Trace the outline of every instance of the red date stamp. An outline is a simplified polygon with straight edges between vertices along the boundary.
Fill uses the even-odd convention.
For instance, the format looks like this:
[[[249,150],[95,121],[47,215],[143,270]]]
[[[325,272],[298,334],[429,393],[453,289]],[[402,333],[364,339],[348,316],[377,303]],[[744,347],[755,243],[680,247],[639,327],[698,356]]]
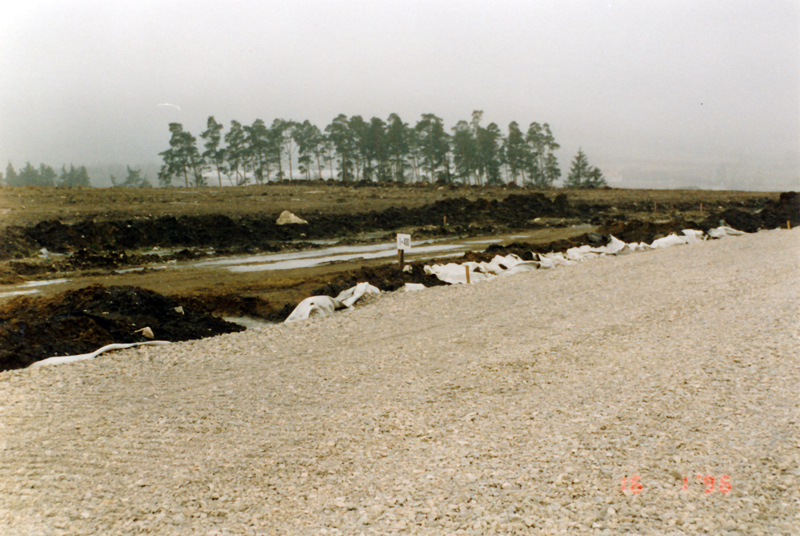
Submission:
[[[718,478],[710,474],[705,475],[697,474],[695,478],[703,488],[703,492],[707,494],[718,492],[724,494],[732,491],[732,485],[730,476],[726,474],[722,475]],[[628,477],[627,475],[622,477],[621,482],[621,489],[622,493],[629,492],[632,494],[637,494],[642,492],[644,488],[640,475],[635,475]],[[695,482],[687,476],[683,478],[682,492],[689,492],[690,483]]]

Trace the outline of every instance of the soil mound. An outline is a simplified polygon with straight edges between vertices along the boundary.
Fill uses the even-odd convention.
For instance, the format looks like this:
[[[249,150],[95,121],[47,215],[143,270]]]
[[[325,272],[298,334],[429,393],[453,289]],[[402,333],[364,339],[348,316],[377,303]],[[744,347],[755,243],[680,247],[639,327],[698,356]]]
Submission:
[[[786,226],[788,221],[793,226],[800,225],[800,195],[795,191],[781,193],[779,199],[769,203],[759,211],[752,213],[735,208],[730,208],[710,217],[702,223],[700,228],[705,231],[709,228],[725,225],[749,233],[756,232],[760,229],[772,229]]]
[[[80,248],[65,259],[56,261],[44,260],[10,260],[8,266],[16,274],[28,276],[50,273],[69,272],[83,270],[115,270],[132,266],[141,266],[156,262],[162,263],[172,260],[187,260],[199,258],[201,254],[185,249],[169,255],[143,254],[130,253],[123,250],[99,251],[93,251],[84,248]]]
[[[193,310],[216,315],[243,316],[259,318],[272,322],[279,323],[286,319],[295,307],[287,303],[279,306],[275,306],[267,300],[259,296],[245,296],[234,294],[221,294],[201,293],[197,294],[172,296],[174,300]]]
[[[19,297],[0,307],[0,371],[26,367],[36,361],[59,355],[70,355],[88,353],[108,344],[147,341],[137,330],[149,326],[158,340],[178,341],[196,339],[243,330],[245,328],[195,310],[168,297],[138,287],[93,285],[78,290],[65,292],[50,298]]]
[[[607,235],[611,235],[627,243],[640,242],[650,243],[657,239],[668,235],[671,233],[680,233],[685,229],[700,229],[705,230],[719,225],[714,225],[706,227],[696,222],[680,218],[661,222],[647,222],[636,219],[625,221],[614,220],[608,221],[598,229],[598,232]]]
[[[514,242],[507,245],[492,244],[482,252],[467,252],[463,258],[457,260],[457,262],[467,261],[472,262],[489,262],[497,255],[504,255],[514,254],[525,260],[533,260],[533,253],[563,252],[572,247],[579,247],[587,244],[596,247],[608,244],[609,237],[596,232],[592,232],[566,239],[540,243]]]

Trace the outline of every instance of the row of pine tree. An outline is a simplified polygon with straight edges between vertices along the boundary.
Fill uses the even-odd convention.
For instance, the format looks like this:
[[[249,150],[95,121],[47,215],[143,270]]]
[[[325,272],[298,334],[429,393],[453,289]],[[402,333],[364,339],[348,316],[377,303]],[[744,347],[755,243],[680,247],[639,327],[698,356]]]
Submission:
[[[0,172],[0,183],[9,186],[39,186],[50,187],[57,186],[61,187],[90,186],[90,179],[86,167],[82,166],[76,168],[71,163],[68,170],[64,164],[59,175],[50,165],[42,164],[37,168],[28,161],[25,166],[18,171],[9,163],[4,174]]]
[[[170,147],[161,153],[164,163],[157,177],[161,186],[171,186],[175,180],[187,187],[207,185],[210,177],[221,186],[225,183],[237,186],[253,183],[260,184],[275,180],[336,178],[343,181],[381,181],[477,184],[515,184],[549,189],[562,175],[554,151],[559,148],[548,124],[531,123],[524,133],[517,122],[511,122],[505,136],[496,124],[482,125],[483,111],[473,111],[471,121],[460,121],[448,133],[441,118],[425,113],[413,127],[403,122],[397,114],[391,114],[387,121],[374,117],[368,121],[357,115],[351,117],[341,114],[322,130],[307,120],[302,122],[275,119],[269,127],[261,118],[246,126],[234,120],[227,131],[213,116],[208,117],[206,129],[199,135],[203,142],[202,151],[198,144],[198,140],[179,123],[170,123]],[[585,154],[579,149],[565,183],[565,187],[598,187],[606,185],[602,172],[589,164]]]
[[[209,181],[238,186],[281,180],[336,178],[343,181],[457,183],[477,185],[510,183],[541,188],[551,188],[562,175],[555,153],[559,146],[548,124],[531,123],[525,132],[517,122],[511,122],[505,135],[495,123],[482,126],[483,111],[474,111],[470,121],[461,120],[448,133],[441,118],[425,113],[413,127],[403,122],[397,114],[391,114],[386,122],[375,116],[368,122],[358,115],[350,117],[341,114],[322,130],[308,121],[299,122],[276,119],[268,126],[261,118],[246,126],[234,120],[227,131],[211,115],[201,136],[204,150],[198,149],[198,140],[179,123],[170,123],[170,148],[159,154],[164,160],[157,179],[162,187],[172,186],[174,180],[186,187],[208,185]],[[0,172],[0,183],[9,186],[91,186],[86,167],[62,166],[60,175],[50,166],[41,163],[38,169],[29,162],[18,172],[9,162],[4,175]],[[589,164],[586,155],[579,149],[564,184],[567,188],[595,188],[606,185],[602,172]],[[110,176],[113,185],[119,187],[149,187],[150,183],[139,171],[128,166],[128,175],[122,182]]]

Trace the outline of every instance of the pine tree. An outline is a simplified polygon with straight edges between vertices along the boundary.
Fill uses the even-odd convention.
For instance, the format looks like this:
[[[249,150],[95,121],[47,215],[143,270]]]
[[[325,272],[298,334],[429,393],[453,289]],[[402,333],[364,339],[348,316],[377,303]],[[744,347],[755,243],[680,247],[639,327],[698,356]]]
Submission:
[[[199,135],[205,141],[204,146],[205,150],[201,156],[209,163],[214,165],[218,175],[219,186],[222,186],[221,173],[225,160],[225,149],[220,147],[220,143],[222,138],[221,132],[224,127],[215,120],[214,116],[209,116],[207,120],[207,129]]]
[[[597,167],[590,166],[587,158],[580,147],[578,152],[572,163],[571,169],[564,186],[568,188],[599,188],[607,185],[602,173]]]
[[[402,121],[398,114],[393,113],[389,115],[386,133],[386,149],[391,171],[392,180],[399,182],[405,182],[405,170],[407,166],[407,161],[409,157],[409,138],[408,125]]]
[[[343,181],[352,180],[353,157],[356,149],[354,140],[349,125],[349,121],[346,115],[340,113],[325,129],[325,130],[337,156],[339,165],[339,178]]]
[[[170,148],[159,155],[165,160],[159,173],[159,182],[164,186],[170,186],[173,177],[177,175],[183,175],[185,186],[189,188],[189,173],[192,173],[194,186],[205,186],[206,182],[203,173],[204,163],[196,145],[196,138],[187,131],[185,132],[181,123],[169,123],[169,129],[171,133]]]
[[[238,186],[246,184],[248,180],[247,173],[247,166],[246,162],[248,157],[247,134],[239,121],[232,120],[230,128],[224,138],[227,145],[225,156],[227,163],[226,170],[230,180],[235,176],[236,180],[235,184]]]
[[[450,182],[450,166],[449,162],[450,138],[445,130],[442,119],[433,114],[424,114],[415,127],[418,136],[420,153],[423,166],[427,168],[429,175],[428,180],[432,183],[440,179],[444,182]],[[442,176],[437,176],[439,172]]]
[[[567,188],[582,188],[584,179],[589,174],[589,164],[586,156],[583,152],[581,147],[572,162],[572,163],[569,175],[568,175],[564,186]]]
[[[462,120],[453,127],[452,144],[453,160],[456,176],[465,184],[470,184],[477,170],[477,165],[476,161],[477,153],[477,144],[470,125],[466,121]]]
[[[508,130],[508,134],[504,141],[504,147],[505,159],[511,176],[511,180],[516,183],[521,174],[522,184],[526,182],[525,170],[529,166],[530,156],[530,147],[526,144],[525,138],[516,121],[512,121],[509,125]]]
[[[62,165],[61,173],[56,184],[60,187],[86,187],[91,186],[89,177],[85,166],[82,166],[76,169],[71,163],[68,171],[65,165]]]
[[[13,166],[9,161],[9,164],[7,165],[5,177],[7,187],[8,186],[19,186],[19,182],[18,175]]]

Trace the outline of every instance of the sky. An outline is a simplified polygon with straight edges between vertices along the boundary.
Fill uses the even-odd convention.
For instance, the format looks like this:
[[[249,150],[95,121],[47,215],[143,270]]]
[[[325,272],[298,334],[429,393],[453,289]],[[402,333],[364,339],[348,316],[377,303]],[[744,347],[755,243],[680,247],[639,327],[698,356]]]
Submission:
[[[59,169],[62,163],[90,166],[129,165],[158,169],[160,152],[168,148],[169,122],[178,122],[198,136],[210,115],[227,126],[232,119],[248,124],[257,118],[307,120],[322,128],[339,114],[386,118],[393,112],[413,126],[424,112],[439,115],[448,127],[482,109],[485,124],[496,122],[505,133],[509,122],[548,122],[561,148],[557,153],[564,175],[579,147],[604,173],[612,186],[762,189],[800,188],[800,1],[680,0],[523,0],[292,0],[188,1],[166,0],[0,0],[0,164],[46,163]]]

